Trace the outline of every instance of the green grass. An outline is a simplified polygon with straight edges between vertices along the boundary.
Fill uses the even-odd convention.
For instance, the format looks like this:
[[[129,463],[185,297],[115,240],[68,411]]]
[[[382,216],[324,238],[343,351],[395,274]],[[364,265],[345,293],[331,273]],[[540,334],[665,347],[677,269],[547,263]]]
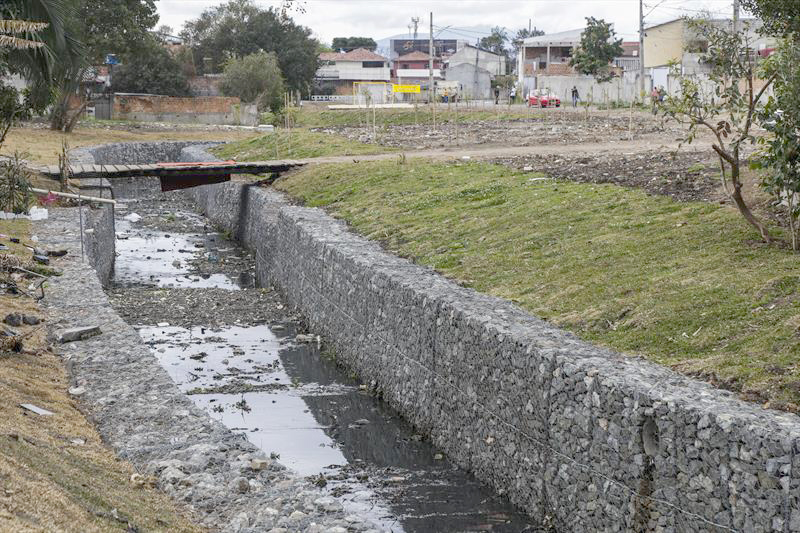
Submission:
[[[251,161],[281,159],[306,158],[337,155],[360,155],[390,152],[397,149],[382,146],[357,142],[340,136],[321,133],[311,132],[304,129],[293,129],[289,132],[281,129],[272,133],[225,144],[210,150],[215,154],[223,159],[232,158],[242,161]]]
[[[448,108],[444,106],[438,106],[436,112],[437,123],[460,121],[466,123],[489,120],[504,120],[527,119],[540,117],[545,113],[552,113],[556,110],[544,110],[534,109],[522,111],[518,110],[510,111],[507,106],[500,106],[496,109],[484,110],[470,110],[460,103],[457,114],[454,104]],[[348,126],[365,126],[367,118],[367,110],[323,110],[304,108],[293,111],[292,116],[297,126],[312,128],[319,127]],[[378,127],[385,125],[408,125],[429,123],[433,121],[430,107],[421,104],[417,110],[411,109],[381,109],[375,111],[375,117]],[[372,123],[372,112],[369,111],[369,122]]]
[[[800,296],[800,263],[797,255],[785,249],[758,244],[754,233],[733,209],[709,203],[678,203],[669,198],[648,196],[640,190],[612,186],[530,180],[535,175],[483,163],[444,164],[413,161],[403,164],[389,161],[307,167],[277,185],[312,206],[323,206],[350,223],[361,234],[383,242],[388,249],[427,265],[474,288],[515,302],[532,313],[577,333],[584,339],[631,354],[639,354],[687,373],[704,375],[723,386],[742,391],[746,397],[793,411],[800,407]]]

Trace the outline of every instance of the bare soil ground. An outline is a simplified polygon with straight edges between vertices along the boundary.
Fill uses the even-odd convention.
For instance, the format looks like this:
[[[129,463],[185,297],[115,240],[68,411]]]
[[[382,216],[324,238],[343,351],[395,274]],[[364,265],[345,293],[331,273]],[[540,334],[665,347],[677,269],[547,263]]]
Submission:
[[[381,124],[379,118],[376,127],[334,126],[313,129],[315,131],[344,136],[360,142],[407,149],[448,148],[486,145],[531,147],[631,140],[647,135],[657,138],[675,138],[680,129],[675,123],[664,123],[661,119],[645,113],[637,112],[630,115],[619,113],[600,114],[547,110],[551,112],[531,114],[531,118],[500,120],[463,121],[451,119],[434,127],[429,120],[415,125],[397,125]]]
[[[591,155],[575,153],[500,157],[489,159],[492,162],[527,171],[540,172],[551,178],[584,183],[612,183],[617,185],[641,188],[652,194],[667,195],[681,201],[725,201],[720,189],[719,170],[718,165],[707,152],[683,152],[675,153],[650,151],[637,153],[600,153]]]
[[[51,130],[43,123],[27,123],[10,131],[0,150],[1,155],[10,155],[17,151],[26,159],[39,163],[56,164],[62,149],[62,142],[66,142],[70,148],[115,142],[141,142],[165,140],[232,141],[254,136],[252,131],[214,126],[153,124],[100,122],[82,122],[71,134]]]

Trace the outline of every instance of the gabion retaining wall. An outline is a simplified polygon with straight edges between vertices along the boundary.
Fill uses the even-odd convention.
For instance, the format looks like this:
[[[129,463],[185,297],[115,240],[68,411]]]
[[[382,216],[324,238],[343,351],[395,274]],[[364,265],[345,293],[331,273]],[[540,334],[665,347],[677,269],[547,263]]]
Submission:
[[[103,287],[108,287],[114,267],[115,259],[115,236],[114,209],[112,205],[104,204],[98,208],[84,208],[84,251],[97,274]]]
[[[349,233],[344,225],[319,210],[290,205],[276,192],[231,182],[189,190],[211,220],[227,229],[257,253],[259,282],[276,284],[307,318],[312,328],[333,342],[338,355],[454,460],[538,518],[551,523],[559,531],[800,531],[800,457],[797,453],[800,421],[795,415],[767,410],[656,365],[589,345],[506,302],[456,285],[430,270],[383,252],[376,244]]]
[[[129,142],[113,143],[74,149],[70,151],[70,160],[72,164],[149,164],[161,162],[200,161],[204,159],[197,159],[199,153],[207,154],[201,149],[220,144],[219,142],[198,143],[197,141],[165,141],[163,142]],[[146,197],[160,191],[160,180],[156,177],[132,177],[130,178],[116,178],[104,181],[105,185],[111,185],[115,198],[130,199]]]

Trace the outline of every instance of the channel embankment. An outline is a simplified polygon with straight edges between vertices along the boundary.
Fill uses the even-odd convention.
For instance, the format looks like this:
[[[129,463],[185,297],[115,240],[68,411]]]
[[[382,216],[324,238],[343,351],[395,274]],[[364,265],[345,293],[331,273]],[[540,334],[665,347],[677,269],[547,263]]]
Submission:
[[[794,415],[767,410],[656,365],[589,345],[505,301],[461,287],[428,269],[385,253],[377,244],[350,233],[344,225],[320,210],[294,206],[274,191],[239,182],[194,188],[190,193],[210,219],[227,230],[256,252],[258,281],[275,285],[335,347],[339,358],[358,373],[453,459],[520,505],[533,517],[547,517],[558,531],[800,531],[800,420]]]

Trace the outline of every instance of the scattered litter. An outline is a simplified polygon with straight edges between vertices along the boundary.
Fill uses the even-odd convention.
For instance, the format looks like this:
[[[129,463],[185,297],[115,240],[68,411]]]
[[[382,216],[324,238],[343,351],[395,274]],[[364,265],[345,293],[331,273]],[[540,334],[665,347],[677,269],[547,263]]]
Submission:
[[[73,396],[79,396],[83,395],[86,391],[85,387],[72,387],[68,389],[69,394]]]
[[[59,250],[48,250],[46,254],[50,257],[61,257],[67,255],[68,251],[66,249],[63,249]]]
[[[136,213],[134,212],[133,212],[122,218],[125,220],[134,223],[140,221],[142,217]]]
[[[156,326],[161,327],[166,327],[170,326],[170,323],[168,322],[160,322],[156,324],[158,325]]]
[[[9,249],[9,247],[3,244],[0,244],[0,251],[10,250]]]
[[[531,166],[524,166],[522,171],[529,172],[533,170],[533,167]]]
[[[55,414],[48,410],[44,409],[32,404],[20,404],[20,407],[39,415],[48,416]]]
[[[49,258],[45,255],[33,255],[33,259],[38,263],[45,265],[49,265]]]
[[[32,207],[28,214],[16,214],[3,211],[0,211],[0,220],[4,219],[6,220],[21,219],[37,221],[38,220],[43,220],[48,218],[48,212],[46,208]]]
[[[315,335],[307,334],[297,334],[295,338],[296,341],[300,343],[310,343],[316,341],[316,337]]]
[[[64,343],[82,340],[89,338],[93,336],[99,335],[101,331],[99,326],[92,326],[88,327],[74,328],[62,331],[57,338],[60,343]]]
[[[75,445],[80,446],[85,445],[86,441],[84,439],[80,438],[72,438],[74,439],[70,439],[70,442]]]
[[[464,160],[470,160],[471,158],[471,156],[462,156],[461,159]]]
[[[269,463],[266,459],[252,459],[251,462],[251,469],[254,470],[258,471],[266,469]]]

